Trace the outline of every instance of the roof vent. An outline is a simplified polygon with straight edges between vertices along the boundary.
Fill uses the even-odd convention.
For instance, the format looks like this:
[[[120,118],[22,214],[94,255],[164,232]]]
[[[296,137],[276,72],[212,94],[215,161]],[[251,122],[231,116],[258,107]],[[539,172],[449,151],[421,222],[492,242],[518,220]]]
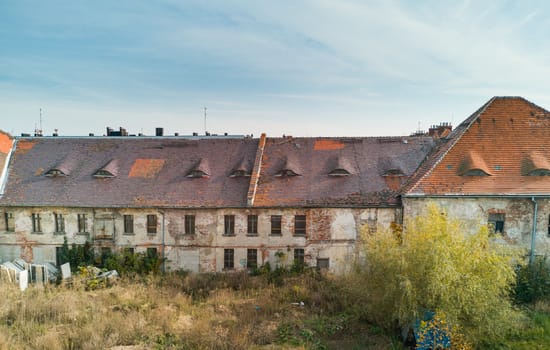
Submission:
[[[250,163],[252,163],[244,158],[239,162],[239,163],[233,170],[229,176],[230,177],[250,177],[251,175],[251,169]]]
[[[155,135],[158,137],[159,136],[163,136],[164,131],[162,127],[158,127],[157,126],[156,131]]]
[[[204,159],[199,159],[199,160],[193,168],[187,173],[186,177],[191,178],[204,178],[209,176],[210,171],[208,166],[208,162]]]
[[[106,163],[103,167],[97,170],[93,175],[93,177],[98,178],[111,178],[116,176],[118,172],[118,163],[116,160],[112,159],[110,161]]]
[[[288,157],[287,157],[284,162],[282,168],[273,176],[282,177],[286,177],[301,176],[298,164],[295,160]]]
[[[488,167],[482,157],[476,153],[471,150],[464,158],[460,164],[457,171],[458,175],[463,176],[488,176],[492,175]]]
[[[336,158],[331,167],[332,169],[328,174],[329,176],[336,177],[348,176],[351,175],[351,171],[352,167],[347,158],[341,157],[340,156]]]
[[[62,170],[57,168],[52,168],[45,173],[44,176],[51,177],[63,177],[69,175]]]

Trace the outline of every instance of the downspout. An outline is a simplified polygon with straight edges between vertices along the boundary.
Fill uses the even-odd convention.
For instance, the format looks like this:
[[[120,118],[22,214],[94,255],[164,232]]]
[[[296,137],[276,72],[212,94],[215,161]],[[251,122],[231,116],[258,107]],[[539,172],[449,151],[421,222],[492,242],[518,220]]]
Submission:
[[[531,240],[531,250],[529,259],[529,263],[531,266],[534,262],[535,256],[535,249],[536,239],[535,241],[536,236],[537,218],[538,204],[534,196],[530,198],[534,204],[533,225]]]
[[[162,244],[161,248],[162,254],[162,273],[165,273],[165,215],[164,211],[161,211],[162,219]]]

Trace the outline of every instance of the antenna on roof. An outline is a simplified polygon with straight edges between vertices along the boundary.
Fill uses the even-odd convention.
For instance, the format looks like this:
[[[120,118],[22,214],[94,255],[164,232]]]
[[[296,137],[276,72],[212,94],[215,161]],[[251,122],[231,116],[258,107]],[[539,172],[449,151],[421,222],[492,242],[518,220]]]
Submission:
[[[206,122],[207,112],[207,108],[205,105],[204,110],[204,130],[206,136],[207,133]]]
[[[42,108],[40,108],[39,117],[39,122],[40,128],[38,129],[35,123],[35,135],[33,136],[40,136],[44,135],[42,133],[43,128],[42,127]]]

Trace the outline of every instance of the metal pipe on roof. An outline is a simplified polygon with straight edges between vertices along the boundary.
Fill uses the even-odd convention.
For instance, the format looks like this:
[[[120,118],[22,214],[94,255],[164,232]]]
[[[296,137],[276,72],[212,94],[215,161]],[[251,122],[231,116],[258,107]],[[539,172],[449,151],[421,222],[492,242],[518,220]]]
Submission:
[[[536,235],[537,219],[538,204],[535,198],[536,197],[531,197],[531,199],[534,204],[533,225],[531,240],[531,250],[530,254],[529,263],[531,266],[534,262],[535,254]]]

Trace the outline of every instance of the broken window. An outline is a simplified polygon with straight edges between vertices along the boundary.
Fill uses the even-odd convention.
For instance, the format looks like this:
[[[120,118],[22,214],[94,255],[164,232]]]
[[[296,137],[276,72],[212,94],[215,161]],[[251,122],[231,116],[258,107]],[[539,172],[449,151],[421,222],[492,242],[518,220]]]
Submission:
[[[256,215],[248,215],[247,220],[247,234],[250,235],[257,235],[258,233],[258,216]]]
[[[224,249],[224,269],[233,269],[234,267],[234,249]]]
[[[58,233],[64,233],[65,231],[65,227],[64,218],[62,214],[54,213],[55,228],[55,232]]]
[[[78,232],[81,233],[86,233],[87,231],[87,225],[86,214],[77,214],[77,218]]]
[[[306,233],[306,215],[295,215],[295,220],[294,231],[295,235],[305,235]]]
[[[34,213],[31,215],[32,225],[32,231],[35,233],[40,233],[42,232],[41,227],[41,221],[40,214],[36,213]]]
[[[317,269],[320,270],[328,270],[329,268],[329,258],[317,258]]]
[[[489,229],[491,233],[503,233],[504,229],[505,218],[505,214],[503,213],[490,213],[488,219],[488,223]]]
[[[281,235],[282,233],[281,225],[282,221],[282,216],[280,215],[272,215],[271,218],[271,234],[274,235]]]
[[[14,218],[13,213],[9,212],[5,212],[4,214],[5,224],[5,230],[8,232],[13,232],[15,231]]]
[[[185,215],[185,234],[195,234],[195,215]]]
[[[147,215],[147,233],[152,234],[158,233],[157,232],[157,215],[151,214],[149,215]]]
[[[225,215],[224,218],[224,235],[234,235],[235,233],[235,216],[233,215]]]
[[[257,249],[247,249],[247,268],[252,269],[257,267]]]
[[[303,248],[297,248],[295,249],[294,250],[294,264],[298,266],[302,266],[304,265],[304,261],[305,253]]]
[[[124,233],[127,234],[133,234],[134,232],[134,220],[133,215],[125,215],[123,216],[124,222]]]

